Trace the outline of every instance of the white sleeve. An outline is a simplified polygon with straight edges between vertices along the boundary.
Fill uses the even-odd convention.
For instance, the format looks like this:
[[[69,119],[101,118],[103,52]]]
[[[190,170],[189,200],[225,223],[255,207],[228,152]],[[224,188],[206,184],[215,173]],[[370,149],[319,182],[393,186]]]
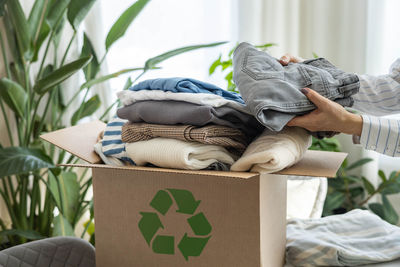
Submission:
[[[375,151],[389,156],[400,157],[399,139],[400,133],[400,120],[395,119],[381,118],[377,116],[380,116],[400,113],[400,59],[397,59],[393,64],[388,75],[375,76],[365,75],[360,75],[360,89],[359,93],[353,96],[354,100],[354,104],[352,108],[376,116],[362,115],[363,121],[362,133],[360,138],[360,142],[366,149]]]
[[[389,156],[396,157],[400,157],[399,139],[400,131],[400,120],[394,119],[382,118],[373,116],[365,115],[361,115],[363,119],[363,124],[360,142],[365,149],[372,150]]]
[[[360,88],[358,93],[353,96],[354,102],[352,108],[366,113],[380,116],[385,115],[400,113],[400,57],[392,64],[389,74],[377,76],[365,75],[359,75],[360,83]]]

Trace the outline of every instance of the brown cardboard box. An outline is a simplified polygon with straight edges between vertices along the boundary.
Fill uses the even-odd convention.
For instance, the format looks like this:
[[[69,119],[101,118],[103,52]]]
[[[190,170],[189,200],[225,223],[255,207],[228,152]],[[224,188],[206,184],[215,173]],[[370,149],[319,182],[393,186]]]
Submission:
[[[78,167],[93,168],[94,202],[96,234],[96,261],[98,267],[164,266],[230,266],[266,266],[277,267],[283,265],[286,239],[286,175],[300,175],[333,177],[347,154],[343,153],[308,151],[303,159],[294,166],[275,174],[263,174],[243,172],[196,171],[143,167],[115,167],[104,165],[92,149],[98,135],[106,125],[100,122],[93,122],[64,129],[43,135],[42,138],[90,163],[73,165]]]

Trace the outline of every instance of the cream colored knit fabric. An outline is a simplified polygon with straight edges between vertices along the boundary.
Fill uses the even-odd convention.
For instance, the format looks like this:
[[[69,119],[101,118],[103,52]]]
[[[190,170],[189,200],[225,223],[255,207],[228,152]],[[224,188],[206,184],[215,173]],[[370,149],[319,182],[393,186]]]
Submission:
[[[221,146],[211,145],[207,145],[195,142],[190,142],[167,138],[156,138],[146,141],[140,141],[126,144],[126,153],[137,165],[142,166],[148,163],[154,164],[159,167],[169,168],[197,170],[206,168],[211,164],[218,161],[229,164],[233,164],[234,160],[234,156]]]
[[[311,136],[304,129],[296,127],[287,127],[277,134],[271,134],[270,131],[266,130],[248,146],[242,157],[233,164],[231,168],[232,171],[246,171],[251,170],[252,172],[271,173],[279,171],[294,164],[300,160],[308,148],[311,144]]]

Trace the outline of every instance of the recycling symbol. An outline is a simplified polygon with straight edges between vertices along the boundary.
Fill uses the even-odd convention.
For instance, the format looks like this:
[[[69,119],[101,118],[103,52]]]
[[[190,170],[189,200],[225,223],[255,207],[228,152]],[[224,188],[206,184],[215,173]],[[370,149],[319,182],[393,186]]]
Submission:
[[[164,190],[159,190],[150,203],[150,206],[158,212],[139,212],[142,216],[138,224],[141,233],[149,246],[151,246],[154,253],[163,254],[175,254],[175,236],[157,234],[157,232],[160,228],[165,229],[158,214],[159,213],[164,216],[166,215],[172,205],[174,199],[178,208],[175,212],[187,215],[193,215],[186,219],[195,236],[191,236],[186,232],[176,245],[187,262],[190,256],[198,256],[199,257],[211,236],[207,236],[211,233],[212,228],[202,211],[194,214],[201,201],[200,200],[196,201],[192,193],[188,190],[176,189],[166,189]]]

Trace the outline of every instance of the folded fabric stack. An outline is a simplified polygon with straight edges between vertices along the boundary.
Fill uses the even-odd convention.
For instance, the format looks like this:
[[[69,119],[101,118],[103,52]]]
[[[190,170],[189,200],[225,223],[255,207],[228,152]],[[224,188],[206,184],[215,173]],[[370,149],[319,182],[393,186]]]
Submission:
[[[298,128],[286,128],[281,132],[277,134],[265,129],[249,111],[240,95],[222,89],[214,85],[196,80],[185,78],[163,78],[143,81],[124,91],[118,92],[118,97],[124,106],[117,111],[117,116],[108,123],[95,150],[106,164],[121,166],[126,164],[143,166],[148,165],[168,168],[187,169],[197,170],[202,169],[244,171],[275,172],[292,165],[300,160],[310,144],[310,136],[305,130]]]
[[[388,223],[369,211],[365,210],[355,209],[345,214],[328,216],[318,219],[308,219],[308,220],[296,219],[288,220],[287,227],[286,262],[290,264],[289,266],[358,266],[362,265],[389,261],[400,258],[400,227]]]
[[[128,90],[117,93],[124,106],[117,111],[118,118],[115,118],[108,123],[102,137],[101,144],[96,145],[95,149],[106,163],[116,165],[122,164],[151,165],[160,167],[197,170],[202,169],[208,169],[229,171],[232,164],[239,158],[253,138],[261,133],[264,127],[248,112],[241,97],[237,94],[223,90],[211,84],[192,79],[182,78],[159,79],[147,80],[137,84]]]

